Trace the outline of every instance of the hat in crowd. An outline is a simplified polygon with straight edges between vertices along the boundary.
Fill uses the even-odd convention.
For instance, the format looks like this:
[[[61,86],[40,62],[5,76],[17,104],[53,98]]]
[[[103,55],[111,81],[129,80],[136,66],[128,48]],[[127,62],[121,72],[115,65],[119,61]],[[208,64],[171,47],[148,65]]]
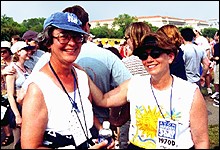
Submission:
[[[17,52],[22,49],[27,50],[32,50],[36,47],[34,46],[30,46],[26,44],[27,43],[23,41],[20,41],[16,42],[13,46],[12,44],[11,50],[13,54]]]
[[[23,40],[31,40],[29,39],[33,40],[36,40],[38,34],[39,33],[31,30],[29,30],[25,32],[22,37]]]
[[[11,47],[11,43],[7,41],[1,41],[1,48],[6,48],[10,49]]]
[[[173,44],[172,43],[166,35],[161,33],[148,33],[143,39],[141,43],[142,43],[140,47],[136,48],[133,52],[134,55],[138,55],[138,53],[142,53],[142,52],[147,50],[145,49],[156,49],[154,48],[158,49],[167,50],[173,52],[174,52],[175,56],[176,55],[177,49],[175,45]]]
[[[197,27],[196,26],[193,30],[194,32],[198,32],[201,36],[202,35],[201,31],[202,30]]]
[[[43,27],[44,29],[50,25],[54,26],[61,29],[66,30],[77,32],[84,34],[88,34],[87,35],[89,34],[83,30],[82,30],[81,26],[82,24],[80,20],[79,20],[75,14],[67,12],[63,13],[65,12],[57,12],[53,14],[44,21],[44,25]]]

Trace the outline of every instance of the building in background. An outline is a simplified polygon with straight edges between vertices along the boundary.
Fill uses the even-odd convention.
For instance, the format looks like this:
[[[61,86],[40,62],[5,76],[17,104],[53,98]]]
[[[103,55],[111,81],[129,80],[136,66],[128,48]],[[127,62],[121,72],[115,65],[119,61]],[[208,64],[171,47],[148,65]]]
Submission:
[[[159,28],[165,25],[169,24],[174,25],[178,27],[183,27],[190,26],[194,28],[196,27],[200,29],[208,28],[210,27],[219,29],[219,21],[216,20],[218,19],[211,19],[207,21],[195,19],[184,19],[167,16],[140,16],[142,17],[137,17],[138,21],[144,22],[142,21],[144,21],[149,23]],[[108,28],[112,28],[112,24],[114,20],[115,19],[108,19],[104,20],[95,20],[90,22],[91,24],[91,28],[95,28],[99,23],[100,26],[104,26],[106,23],[108,26]],[[115,27],[116,31],[119,27]]]

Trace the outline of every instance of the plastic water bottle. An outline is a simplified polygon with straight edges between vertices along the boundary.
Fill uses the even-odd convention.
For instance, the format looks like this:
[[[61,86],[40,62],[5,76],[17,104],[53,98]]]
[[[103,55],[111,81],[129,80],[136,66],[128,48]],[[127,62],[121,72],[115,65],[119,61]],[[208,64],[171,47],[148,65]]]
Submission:
[[[105,140],[109,141],[108,142],[107,146],[111,144],[112,140],[112,130],[110,129],[110,125],[109,121],[104,121],[103,124],[103,129],[99,130],[98,142],[100,143],[101,142]]]

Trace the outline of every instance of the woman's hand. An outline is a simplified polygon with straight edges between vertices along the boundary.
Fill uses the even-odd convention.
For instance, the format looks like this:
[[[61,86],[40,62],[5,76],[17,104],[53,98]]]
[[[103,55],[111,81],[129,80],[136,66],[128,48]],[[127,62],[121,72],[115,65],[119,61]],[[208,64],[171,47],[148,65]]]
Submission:
[[[23,118],[19,115],[17,116],[15,116],[16,125],[17,127],[21,127],[22,119]]]
[[[108,145],[107,147],[108,141],[106,140],[105,140],[100,143],[98,143],[98,139],[95,140],[95,145],[89,147],[91,148],[88,149],[101,149],[106,147],[106,145],[108,150],[109,149],[115,149],[115,143],[113,139],[112,140],[111,144],[109,146]]]

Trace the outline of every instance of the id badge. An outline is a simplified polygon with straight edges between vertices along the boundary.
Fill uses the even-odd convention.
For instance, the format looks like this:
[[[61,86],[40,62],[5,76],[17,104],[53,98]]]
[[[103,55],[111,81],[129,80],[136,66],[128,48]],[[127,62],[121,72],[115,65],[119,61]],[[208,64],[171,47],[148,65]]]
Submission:
[[[168,119],[159,118],[158,120],[157,133],[157,138],[156,140],[157,144],[156,144],[158,149],[176,149],[178,146],[177,140],[178,130],[178,122]]]

